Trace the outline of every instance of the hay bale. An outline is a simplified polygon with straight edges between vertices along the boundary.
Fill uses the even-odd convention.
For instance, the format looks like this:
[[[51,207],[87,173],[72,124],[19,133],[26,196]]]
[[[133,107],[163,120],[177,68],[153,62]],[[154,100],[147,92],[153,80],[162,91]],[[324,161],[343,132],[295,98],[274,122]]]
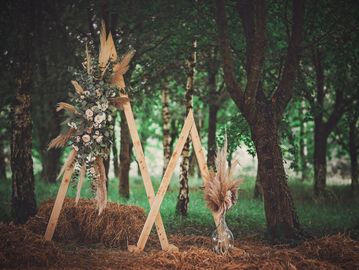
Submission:
[[[25,227],[5,224],[0,224],[0,268],[5,267],[27,267],[32,266],[45,267],[57,265],[64,257],[63,253],[60,250],[53,242],[45,241],[42,236],[40,236],[32,232]]]
[[[94,200],[89,200],[81,199],[76,207],[74,199],[66,198],[60,215],[57,227],[54,234],[54,240],[62,242],[74,241],[86,244],[92,244],[101,243],[108,247],[113,247],[127,249],[127,244],[135,244],[139,237],[146,219],[145,211],[142,208],[135,206],[122,205],[114,203],[108,203],[106,208],[99,216],[96,208],[96,204]],[[29,220],[26,225],[29,229],[38,234],[44,235],[53,206],[54,200],[49,200],[40,205],[37,215]]]

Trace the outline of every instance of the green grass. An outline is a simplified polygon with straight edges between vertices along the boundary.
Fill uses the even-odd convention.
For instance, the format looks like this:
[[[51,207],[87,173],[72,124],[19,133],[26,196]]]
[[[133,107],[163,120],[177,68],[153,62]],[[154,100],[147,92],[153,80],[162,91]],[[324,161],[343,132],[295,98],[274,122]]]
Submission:
[[[308,182],[301,182],[291,179],[289,183],[294,199],[297,211],[302,227],[312,235],[319,236],[340,232],[350,232],[354,238],[359,238],[359,196],[352,193],[348,186],[328,186],[328,196],[323,199],[315,199],[312,192],[312,185]],[[204,202],[200,179],[190,179],[190,203],[188,216],[184,218],[176,217],[175,210],[178,189],[177,178],[173,177],[170,188],[165,197],[161,207],[161,212],[166,228],[170,232],[209,235],[214,229],[212,217]],[[263,202],[252,198],[254,178],[245,176],[239,195],[239,202],[229,212],[226,219],[228,225],[236,237],[252,235],[261,238],[265,231],[265,220],[263,206]],[[141,177],[134,177],[129,180],[131,188],[129,201],[118,196],[118,179],[111,179],[109,185],[109,201],[140,206],[149,212],[149,206]],[[10,221],[11,180],[0,182],[0,221]],[[36,184],[36,193],[38,205],[46,199],[55,197],[58,189],[58,184],[49,184],[37,179]],[[86,182],[81,195],[85,198],[90,198],[94,195],[90,190],[88,181]],[[70,186],[67,196],[74,197],[76,193],[75,186]],[[160,178],[153,178],[155,191],[158,189]]]

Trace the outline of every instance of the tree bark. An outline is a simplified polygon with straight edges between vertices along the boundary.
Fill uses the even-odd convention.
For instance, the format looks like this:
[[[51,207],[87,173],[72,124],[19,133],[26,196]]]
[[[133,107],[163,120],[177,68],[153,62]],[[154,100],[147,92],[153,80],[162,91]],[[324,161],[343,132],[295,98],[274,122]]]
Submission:
[[[299,222],[287,182],[286,174],[284,168],[282,155],[279,142],[278,129],[278,121],[270,116],[271,112],[267,111],[267,115],[262,113],[258,118],[256,123],[252,129],[252,138],[255,144],[258,158],[258,170],[260,182],[262,186],[267,227],[269,236],[274,239],[281,238],[293,238],[298,234],[299,228]]]
[[[116,133],[114,130],[113,137],[112,151],[113,155],[113,164],[115,177],[119,177],[119,166],[118,155],[118,151],[116,141]],[[116,125],[117,111],[113,115],[113,121],[115,127]]]
[[[303,101],[301,105],[300,118],[300,124],[299,137],[300,135],[299,142],[299,158],[301,174],[301,181],[303,182],[307,179],[308,175],[307,157],[305,153],[305,132],[306,134],[305,127],[305,122],[304,117],[305,111],[303,107]]]
[[[163,175],[166,169],[171,156],[171,151],[170,146],[171,142],[170,129],[170,122],[169,101],[169,90],[167,86],[167,85],[163,88],[162,93],[162,111],[163,131],[163,166],[162,175]]]
[[[314,186],[314,192],[317,197],[325,193],[326,185],[326,176],[327,170],[326,163],[327,141],[327,135],[324,130],[323,123],[315,121],[314,134],[314,179],[315,177]]]
[[[207,147],[208,151],[207,156],[207,161],[208,167],[216,168],[215,167],[216,145],[216,141],[217,121],[217,115],[219,107],[217,105],[209,103],[209,108],[208,129],[208,143]]]
[[[124,112],[122,111],[120,112],[121,122],[121,139],[120,158],[119,181],[119,193],[122,197],[127,198],[129,198],[130,194],[129,189],[129,173],[131,161],[131,159],[132,143],[126,118]]]
[[[262,185],[260,181],[260,178],[259,167],[258,165],[257,172],[255,183],[253,198],[256,199],[262,199],[263,197],[263,190]]]
[[[6,164],[5,160],[4,143],[4,138],[0,138],[1,139],[0,142],[0,181],[2,180],[6,180]]]
[[[188,176],[189,168],[190,146],[191,140],[189,136],[182,151],[182,160],[180,166],[180,185],[177,204],[176,207],[176,212],[182,216],[186,216],[188,208],[189,202],[189,195]],[[194,77],[196,62],[196,53],[197,41],[193,39],[192,45],[191,54],[187,62],[187,79],[185,99],[186,109],[186,117],[190,109],[194,106],[192,105],[193,99],[193,89]]]
[[[34,180],[32,154],[32,130],[31,107],[31,93],[33,86],[33,68],[32,64],[33,56],[33,29],[34,3],[26,1],[18,1],[16,4],[16,13],[18,16],[15,30],[17,33],[17,55],[15,72],[16,82],[16,92],[14,101],[12,105],[11,133],[11,159],[12,181],[12,213],[15,223],[25,223],[29,217],[36,214],[36,204],[34,186]]]
[[[358,190],[359,184],[358,176],[359,172],[358,171],[359,167],[358,166],[358,147],[357,138],[358,140],[357,129],[356,124],[358,120],[355,118],[351,118],[353,119],[349,119],[349,151],[351,166],[351,187],[353,191]]]

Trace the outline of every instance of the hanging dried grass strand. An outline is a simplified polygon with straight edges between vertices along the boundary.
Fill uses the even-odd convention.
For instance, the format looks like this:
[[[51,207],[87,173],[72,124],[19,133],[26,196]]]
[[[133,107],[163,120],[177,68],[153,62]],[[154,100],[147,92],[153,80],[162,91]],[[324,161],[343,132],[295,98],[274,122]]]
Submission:
[[[71,80],[71,82],[74,87],[76,92],[80,95],[82,95],[84,92],[83,88],[81,87],[77,81],[73,80]]]
[[[76,162],[77,151],[73,149],[70,153],[66,161],[61,169],[57,178],[58,180],[64,172],[66,170],[70,169],[74,166],[75,160]]]
[[[65,110],[69,112],[74,114],[78,113],[75,107],[72,105],[68,103],[63,102],[59,102],[57,105],[56,109],[57,113],[58,111]]]
[[[69,140],[75,131],[75,129],[74,128],[70,128],[66,133],[62,133],[52,140],[51,141],[48,146],[48,150],[55,148],[63,148]]]
[[[86,172],[86,164],[84,161],[83,164],[81,168],[79,179],[77,185],[77,191],[75,201],[76,205],[78,204],[80,197],[82,186],[85,178]]]

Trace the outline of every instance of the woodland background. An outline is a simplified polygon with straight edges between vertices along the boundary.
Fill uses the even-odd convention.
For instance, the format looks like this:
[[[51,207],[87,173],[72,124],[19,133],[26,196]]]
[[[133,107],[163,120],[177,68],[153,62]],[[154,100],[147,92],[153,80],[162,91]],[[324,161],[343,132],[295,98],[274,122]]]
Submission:
[[[47,150],[48,142],[60,132],[63,116],[55,111],[57,102],[68,100],[67,92],[71,91],[72,67],[78,67],[82,63],[85,43],[97,49],[100,23],[102,17],[113,35],[118,50],[123,53],[134,47],[136,53],[126,77],[128,91],[142,142],[156,186],[182,127],[186,113],[193,106],[196,121],[207,156],[208,164],[212,167],[217,145],[222,145],[226,133],[228,137],[230,156],[239,157],[242,164],[237,171],[243,180],[238,206],[229,214],[229,221],[236,234],[247,233],[260,235],[266,231],[271,238],[295,238],[304,231],[317,235],[341,231],[349,232],[355,237],[359,237],[358,187],[359,113],[358,98],[359,69],[358,2],[354,1],[219,1],[91,1],[87,0],[67,1],[8,1],[3,3],[0,12],[0,56],[1,62],[0,71],[0,220],[24,223],[28,217],[35,214],[37,204],[56,195],[58,185],[56,178],[66,153],[60,150]],[[200,232],[212,222],[202,198],[194,154],[190,146],[186,151],[162,208],[169,229]],[[109,197],[111,201],[148,206],[132,149],[132,143],[123,113],[117,111],[114,142],[109,163]],[[84,197],[93,196],[89,186]]]

